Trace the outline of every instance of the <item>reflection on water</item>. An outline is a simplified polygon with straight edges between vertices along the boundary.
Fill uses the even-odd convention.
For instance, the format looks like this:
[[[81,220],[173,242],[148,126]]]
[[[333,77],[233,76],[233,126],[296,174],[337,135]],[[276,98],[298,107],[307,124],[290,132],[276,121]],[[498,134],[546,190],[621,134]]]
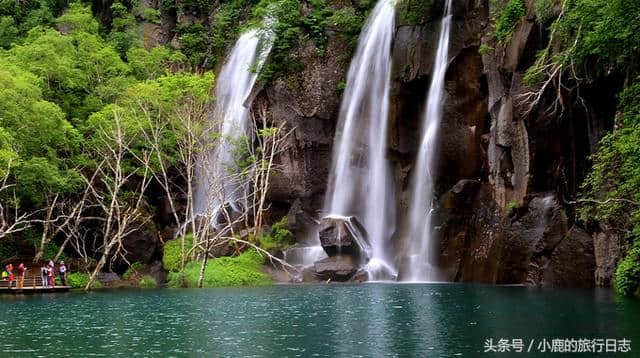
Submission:
[[[0,323],[7,333],[0,342],[0,356],[89,356],[305,356],[361,356],[368,357],[391,356],[466,357],[491,356],[483,353],[485,340],[501,338],[531,340],[562,338],[629,338],[632,342],[631,357],[640,346],[640,302],[616,298],[610,290],[544,290],[521,287],[445,284],[374,284],[357,285],[309,285],[199,290],[153,290],[107,291],[84,294],[73,293],[36,296],[0,296]],[[496,353],[497,357],[528,355]]]

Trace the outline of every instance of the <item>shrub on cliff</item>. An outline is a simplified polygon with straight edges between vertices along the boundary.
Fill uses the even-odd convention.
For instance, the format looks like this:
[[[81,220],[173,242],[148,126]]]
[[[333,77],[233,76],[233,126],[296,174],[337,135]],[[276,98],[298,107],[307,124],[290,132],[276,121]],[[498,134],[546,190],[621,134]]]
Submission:
[[[518,22],[525,16],[526,12],[526,8],[525,4],[523,0],[509,0],[509,1],[504,10],[498,19],[496,25],[495,35],[498,40],[501,41],[505,40],[512,32]]]
[[[291,231],[286,228],[287,222],[287,217],[285,216],[279,221],[273,224],[270,234],[263,234],[259,239],[260,245],[263,249],[268,250],[274,248],[286,248],[292,244],[293,235]]]

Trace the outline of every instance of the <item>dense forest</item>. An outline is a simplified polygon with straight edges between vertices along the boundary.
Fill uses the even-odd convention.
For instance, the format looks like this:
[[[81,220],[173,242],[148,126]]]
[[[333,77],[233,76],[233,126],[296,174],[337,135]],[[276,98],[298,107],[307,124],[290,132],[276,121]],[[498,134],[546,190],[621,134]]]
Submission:
[[[34,262],[49,259],[73,261],[75,270],[88,273],[78,279],[78,286],[91,287],[101,271],[131,272],[154,261],[162,261],[171,286],[210,286],[269,283],[271,279],[260,268],[270,258],[286,271],[287,265],[275,252],[295,244],[297,231],[270,185],[278,173],[277,159],[285,151],[295,128],[258,99],[252,109],[251,136],[223,139],[212,122],[216,76],[238,36],[272,18],[275,41],[258,78],[258,91],[283,84],[294,91],[306,82],[298,76],[306,70],[323,71],[321,64],[337,61],[341,70],[329,91],[338,99],[345,87],[346,67],[357,45],[359,32],[374,4],[369,1],[279,0],[193,0],[127,1],[3,0],[0,4],[0,250],[2,263],[30,257]],[[576,174],[580,187],[562,193],[564,212],[589,233],[604,225],[621,238],[621,252],[615,274],[615,289],[623,295],[640,295],[640,72],[640,2],[620,0],[484,0],[490,19],[474,52],[485,59],[500,57],[524,23],[531,23],[540,38],[528,60],[520,62],[525,90],[520,95],[524,116],[552,117],[559,122],[573,121],[572,108],[586,108],[593,93],[614,103],[612,118],[599,118],[606,129],[587,159],[584,175]],[[249,187],[241,215],[226,214],[222,224],[216,216],[192,220],[199,159],[224,140],[233,142],[234,170],[229,170],[227,181],[238,181]],[[441,14],[442,3],[434,0],[398,0],[397,23],[410,27],[428,23]],[[510,200],[501,210],[516,216],[523,200]],[[408,65],[400,69],[401,77],[416,76]],[[312,46],[311,54],[301,50]],[[505,79],[514,73],[500,73]]]

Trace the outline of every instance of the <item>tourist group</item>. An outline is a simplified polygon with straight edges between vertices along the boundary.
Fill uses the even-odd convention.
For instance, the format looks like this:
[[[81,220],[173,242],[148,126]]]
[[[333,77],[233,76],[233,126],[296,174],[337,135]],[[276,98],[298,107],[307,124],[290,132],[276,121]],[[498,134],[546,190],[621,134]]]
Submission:
[[[61,261],[56,271],[55,263],[51,259],[48,264],[44,263],[40,269],[42,283],[42,287],[55,287],[55,276],[57,270],[62,286],[66,286],[66,276],[67,268],[63,260]],[[12,264],[5,265],[1,275],[2,281],[8,281],[8,287],[10,288],[14,287],[21,290],[24,286],[24,281],[28,270],[24,263],[20,263],[16,268],[16,274],[14,273],[14,268]],[[17,281],[16,279],[16,275],[17,274]]]

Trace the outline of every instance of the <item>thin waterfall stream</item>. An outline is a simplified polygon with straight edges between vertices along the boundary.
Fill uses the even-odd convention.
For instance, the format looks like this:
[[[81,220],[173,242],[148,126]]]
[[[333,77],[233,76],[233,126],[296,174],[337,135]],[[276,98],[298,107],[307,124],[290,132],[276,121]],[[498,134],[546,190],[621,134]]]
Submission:
[[[436,148],[442,114],[445,75],[448,65],[449,40],[452,16],[451,10],[452,0],[447,0],[445,6],[435,59],[434,67],[423,120],[422,139],[412,179],[412,184],[409,219],[409,243],[407,271],[402,279],[406,281],[438,281],[438,274],[434,264],[435,259],[433,233],[433,224],[435,177]]]
[[[194,204],[194,211],[197,216],[206,216],[215,227],[222,205],[229,205],[232,211],[240,211],[244,204],[242,200],[246,185],[229,174],[237,169],[234,159],[234,151],[237,140],[249,134],[249,116],[251,101],[250,95],[257,80],[260,70],[264,64],[273,44],[274,34],[270,27],[271,21],[265,21],[267,25],[260,29],[251,29],[240,36],[218,75],[215,90],[215,108],[211,119],[214,132],[220,134],[215,144],[199,163],[196,174],[197,182]]]

